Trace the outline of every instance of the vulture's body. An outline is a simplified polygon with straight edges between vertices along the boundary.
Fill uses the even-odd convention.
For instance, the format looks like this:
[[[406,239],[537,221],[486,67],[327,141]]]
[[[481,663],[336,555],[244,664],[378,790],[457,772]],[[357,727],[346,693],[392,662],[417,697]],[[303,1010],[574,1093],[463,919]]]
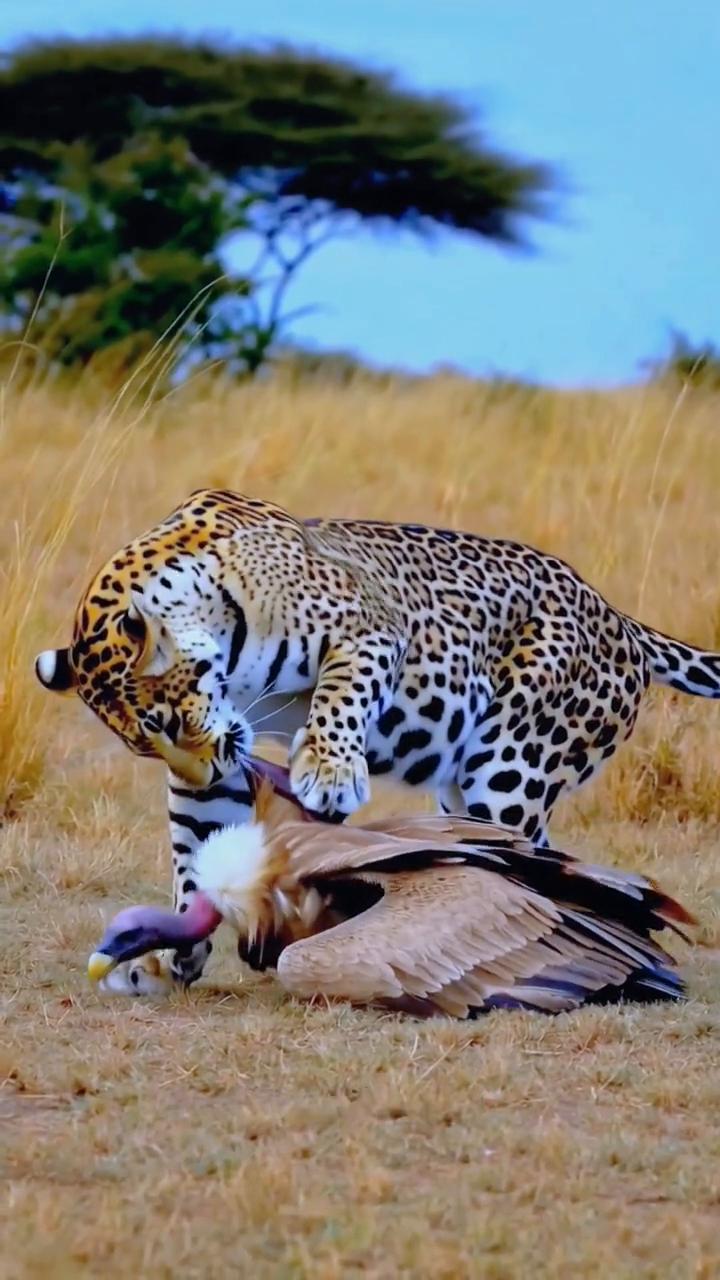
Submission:
[[[464,1018],[497,1006],[554,1011],[623,999],[649,1001],[680,998],[684,988],[671,959],[651,933],[693,921],[686,911],[644,877],[584,864],[565,854],[537,848],[514,832],[466,817],[421,816],[388,819],[362,827],[329,825],[312,819],[265,779],[258,789],[254,822],[212,834],[197,853],[193,872],[198,891],[185,915],[143,907],[129,908],[114,919],[90,964],[91,977],[103,977],[119,962],[160,947],[192,946],[224,920],[238,932],[240,951],[258,968],[274,968],[283,987],[298,997],[323,996],[399,1009],[422,1015],[442,1013]]]

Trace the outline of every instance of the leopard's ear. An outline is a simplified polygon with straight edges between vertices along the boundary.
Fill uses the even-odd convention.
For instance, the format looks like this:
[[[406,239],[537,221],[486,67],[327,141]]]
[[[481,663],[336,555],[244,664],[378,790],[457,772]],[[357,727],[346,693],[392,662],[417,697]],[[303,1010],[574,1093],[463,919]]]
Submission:
[[[69,694],[75,692],[77,685],[76,677],[71,665],[69,655],[69,648],[48,649],[39,654],[35,662],[35,670],[37,678],[44,687],[59,694]]]

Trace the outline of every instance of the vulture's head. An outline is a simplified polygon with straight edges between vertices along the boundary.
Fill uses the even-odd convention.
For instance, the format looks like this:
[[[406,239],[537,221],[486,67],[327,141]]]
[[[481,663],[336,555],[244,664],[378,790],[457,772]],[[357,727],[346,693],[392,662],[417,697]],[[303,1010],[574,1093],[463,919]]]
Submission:
[[[297,813],[295,805],[277,794],[265,779],[256,791],[255,820],[241,826],[229,826],[211,834],[198,849],[194,859],[193,877],[197,887],[179,913],[151,906],[133,906],[120,911],[109,924],[99,945],[88,961],[88,975],[92,981],[101,981],[118,965],[153,951],[169,949],[188,954],[196,944],[206,938],[225,920],[251,942],[262,930],[272,928],[284,908],[284,899],[275,893],[276,882],[286,867],[287,855],[283,846],[276,850],[268,840],[268,829],[289,812]]]
[[[182,914],[149,906],[133,906],[118,913],[110,923],[97,949],[90,957],[88,964],[88,975],[95,983],[106,977],[118,964],[134,959],[152,951],[170,948],[189,952],[196,943],[208,937],[219,925],[223,917],[205,893],[196,892],[189,901],[187,910]]]

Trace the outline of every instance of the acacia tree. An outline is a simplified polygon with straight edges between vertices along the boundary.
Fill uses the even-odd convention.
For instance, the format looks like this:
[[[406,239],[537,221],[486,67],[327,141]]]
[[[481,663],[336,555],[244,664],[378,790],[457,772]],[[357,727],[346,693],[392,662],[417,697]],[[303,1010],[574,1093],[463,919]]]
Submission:
[[[207,168],[194,159],[181,139],[164,140],[148,134],[130,140],[119,152],[95,163],[83,141],[64,150],[49,182],[44,175],[20,175],[12,187],[4,259],[0,272],[0,297],[11,318],[24,326],[32,313],[47,355],[69,365],[87,360],[109,346],[121,349],[128,364],[147,351],[162,333],[170,333],[178,317],[184,322],[184,340],[210,341],[213,324],[219,320],[222,298],[247,296],[248,282],[225,277],[216,246],[241,215],[241,211],[228,209]]]
[[[364,69],[349,62],[277,47],[262,51],[215,43],[152,39],[34,43],[7,56],[0,70],[0,225],[5,265],[0,276],[0,302],[9,323],[20,324],[46,281],[37,321],[54,358],[74,362],[113,342],[142,335],[154,341],[181,312],[193,311],[186,335],[202,349],[234,356],[244,368],[257,369],[293,315],[286,308],[287,289],[299,268],[327,239],[370,223],[425,233],[441,228],[466,231],[488,241],[524,244],[528,220],[546,214],[554,179],[544,166],[514,160],[489,146],[468,110],[447,96],[408,92],[391,75]],[[256,260],[239,279],[228,267],[228,248],[237,232],[253,233],[259,246]]]

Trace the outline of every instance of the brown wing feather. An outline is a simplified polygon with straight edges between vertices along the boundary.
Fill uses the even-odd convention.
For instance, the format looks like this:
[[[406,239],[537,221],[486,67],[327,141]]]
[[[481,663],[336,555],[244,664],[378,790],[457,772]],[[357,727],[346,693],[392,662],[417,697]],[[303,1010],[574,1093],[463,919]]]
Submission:
[[[426,848],[435,848],[441,853],[452,852],[452,842],[446,840],[406,839],[380,829],[340,826],[300,820],[288,821],[270,827],[269,839],[273,846],[277,843],[288,852],[290,870],[298,879],[328,876],[361,868],[369,863],[375,863]]]
[[[394,816],[366,824],[366,829],[408,840],[438,842],[452,844],[464,841],[490,848],[495,844],[505,848],[509,847],[527,853],[534,852],[535,846],[525,836],[506,827],[499,826],[489,822],[461,815],[428,814]]]
[[[651,879],[617,869],[583,863],[567,854],[537,849],[522,835],[483,821],[451,815],[426,815],[392,818],[362,827],[337,826],[300,819],[284,810],[271,827],[271,840],[279,842],[288,854],[293,877],[317,879],[427,850],[446,857],[480,855],[488,865],[513,876],[532,889],[557,901],[576,901],[582,882],[597,885],[598,905],[603,902],[613,919],[622,911],[622,900],[635,905],[642,927],[660,928],[665,924],[694,923],[693,917],[675,900],[662,893]],[[609,900],[602,890],[607,889],[614,898]]]
[[[549,901],[484,869],[454,865],[388,875],[377,873],[352,877],[379,883],[385,896],[370,909],[317,936],[295,943],[284,951],[278,963],[278,978],[289,991],[304,996],[321,993],[365,1003],[408,996],[432,999],[438,1008],[464,1016],[494,990],[510,988],[518,979],[531,976],[542,966],[582,951],[582,946],[567,939],[562,952],[546,944],[562,925],[561,912]]]
[[[419,815],[415,817],[391,818],[361,826],[338,826],[300,818],[284,804],[273,808],[267,824],[270,842],[286,849],[289,855],[292,872],[298,878],[319,877],[362,867],[370,862],[375,863],[424,850],[432,850],[440,854],[467,854],[470,843],[490,859],[497,854],[501,863],[503,851],[512,850],[526,854],[532,854],[535,848],[526,838],[507,829],[475,820],[436,815]]]
[[[342,881],[364,881],[379,885],[384,897],[369,909],[324,932],[289,946],[278,959],[278,978],[288,991],[301,996],[324,994],[362,1003],[390,1003],[405,1008],[409,999],[419,1008],[465,1018],[472,1010],[508,1002],[548,1011],[573,1008],[605,989],[619,992],[634,975],[644,987],[643,998],[679,993],[679,987],[666,966],[673,964],[658,945],[618,922],[558,904],[497,873],[474,866],[452,864],[402,872],[346,872]]]
[[[464,846],[464,850],[473,849],[484,855],[506,855],[508,870],[515,870],[513,855],[528,855],[536,860],[537,872],[542,875],[542,862],[553,863],[569,878],[577,877],[608,888],[651,907],[667,923],[696,924],[695,919],[682,905],[662,892],[652,878],[619,869],[584,862],[565,852],[539,848],[521,834],[485,821],[461,815],[418,815],[393,818],[374,824],[368,824],[368,828],[407,840],[428,842],[432,848],[437,842]],[[530,871],[530,884],[542,892],[541,884],[534,884]]]
[[[470,847],[489,861],[496,860],[524,883],[543,893],[549,891],[544,872],[554,870],[551,897],[563,901],[566,895],[558,881],[558,875],[598,885],[598,901],[608,903],[603,888],[636,902],[644,930],[669,924],[677,930],[678,923],[693,924],[697,921],[682,905],[662,892],[652,879],[615,869],[587,864],[567,854],[537,849],[527,838],[512,830],[462,815],[412,815],[387,818],[360,827],[340,828],[313,821],[308,814],[299,818],[297,806],[267,784],[262,789],[269,825],[292,851],[293,870],[298,877],[324,875],[424,849],[466,853]],[[568,886],[568,898],[575,901],[579,886]],[[527,858],[538,858],[534,869],[527,864]],[[616,902],[611,912],[614,919],[620,907]]]

